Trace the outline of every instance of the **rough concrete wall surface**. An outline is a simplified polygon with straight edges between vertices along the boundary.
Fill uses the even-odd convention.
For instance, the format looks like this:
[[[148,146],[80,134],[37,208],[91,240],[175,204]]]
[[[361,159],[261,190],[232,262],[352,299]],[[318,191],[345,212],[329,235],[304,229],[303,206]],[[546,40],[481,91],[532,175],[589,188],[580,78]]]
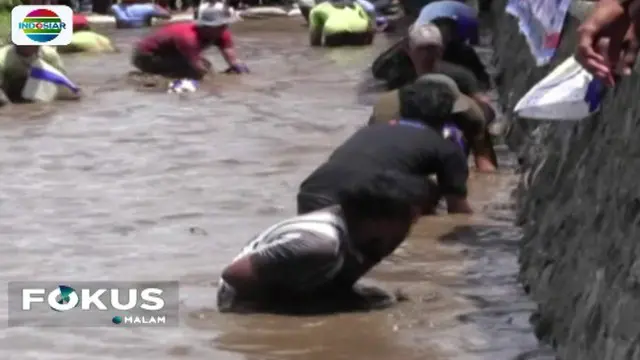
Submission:
[[[507,141],[519,155],[523,172],[521,187],[517,193],[519,200],[518,219],[523,228],[520,257],[522,283],[539,305],[539,311],[532,319],[539,336],[555,345],[561,360],[607,360],[640,359],[640,231],[640,128],[639,113],[640,75],[634,74],[608,93],[600,114],[579,123],[516,120]],[[572,52],[576,39],[575,30],[580,21],[571,15],[567,20],[560,48],[550,66],[536,68],[524,39],[519,33],[516,20],[504,12],[506,0],[497,0],[493,2],[495,63],[498,70],[497,80],[502,104],[508,113],[526,91]]]

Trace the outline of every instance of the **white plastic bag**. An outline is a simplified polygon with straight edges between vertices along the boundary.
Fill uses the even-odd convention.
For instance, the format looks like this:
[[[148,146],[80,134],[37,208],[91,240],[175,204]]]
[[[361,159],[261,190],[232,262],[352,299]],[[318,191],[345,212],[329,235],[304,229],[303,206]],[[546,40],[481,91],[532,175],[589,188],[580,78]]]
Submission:
[[[178,80],[170,81],[168,91],[170,93],[176,93],[180,94],[185,93],[194,93],[197,89],[198,82],[194,80],[188,79],[180,79]]]
[[[22,90],[22,97],[27,100],[37,102],[50,102],[56,99],[73,99],[77,98],[80,89],[69,79],[64,74],[42,59],[38,59],[32,64],[28,78]]]
[[[530,119],[551,120],[582,120],[598,110],[604,88],[599,80],[594,80],[593,76],[576,61],[574,57],[570,57],[557,67],[549,74],[529,90],[517,103],[514,110],[517,116]]]

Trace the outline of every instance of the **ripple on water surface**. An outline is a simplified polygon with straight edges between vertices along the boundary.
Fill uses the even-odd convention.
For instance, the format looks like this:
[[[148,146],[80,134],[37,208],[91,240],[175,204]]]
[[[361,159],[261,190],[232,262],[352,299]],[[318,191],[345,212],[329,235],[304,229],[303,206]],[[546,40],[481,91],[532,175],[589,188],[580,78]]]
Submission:
[[[543,359],[547,350],[539,349],[526,320],[532,307],[516,284],[515,244],[519,233],[505,221],[493,221],[480,214],[470,220],[446,216],[423,220],[409,241],[374,272],[373,277],[388,287],[403,287],[412,300],[387,311],[368,314],[343,314],[325,317],[225,316],[214,312],[215,281],[222,267],[254,233],[271,223],[294,213],[294,193],[300,181],[339,143],[368,119],[369,109],[361,104],[356,90],[364,70],[386,42],[381,38],[375,48],[331,50],[307,48],[305,31],[296,23],[289,32],[239,33],[239,50],[254,72],[243,78],[221,77],[218,86],[185,98],[150,92],[141,93],[123,85],[132,38],[145,31],[117,32],[126,53],[93,58],[81,57],[66,59],[73,77],[80,81],[88,95],[82,102],[8,110],[0,126],[0,230],[4,241],[0,245],[0,272],[4,280],[125,280],[180,279],[183,323],[179,328],[148,329],[94,328],[7,328],[0,330],[0,358],[7,359],[204,359]],[[498,175],[494,179],[478,178],[472,191],[476,207],[485,207],[490,216],[494,205],[507,204],[511,177]],[[502,209],[496,218],[510,215]]]

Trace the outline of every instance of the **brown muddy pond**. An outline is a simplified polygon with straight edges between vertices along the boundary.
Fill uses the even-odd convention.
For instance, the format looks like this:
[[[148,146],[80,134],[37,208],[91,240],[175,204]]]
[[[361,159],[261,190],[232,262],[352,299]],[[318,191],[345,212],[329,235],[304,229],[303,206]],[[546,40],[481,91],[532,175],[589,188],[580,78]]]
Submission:
[[[341,142],[368,119],[371,96],[359,92],[369,64],[391,41],[380,35],[373,47],[344,49],[309,49],[305,29],[298,20],[245,22],[235,25],[238,52],[254,72],[246,77],[219,77],[213,86],[185,97],[156,92],[140,92],[126,84],[131,44],[148,30],[109,31],[124,52],[110,55],[66,57],[67,69],[87,94],[83,102],[13,107],[0,113],[0,234],[0,266],[2,281],[33,280],[179,280],[181,284],[181,326],[158,328],[2,328],[0,335],[0,359],[15,360],[209,359],[300,359],[401,360],[552,359],[552,353],[538,345],[528,322],[533,306],[516,282],[518,229],[512,226],[513,213],[510,193],[517,179],[507,171],[499,175],[474,175],[470,189],[477,213],[472,217],[442,215],[421,220],[408,242],[369,276],[389,288],[403,288],[411,300],[389,310],[374,313],[308,317],[220,315],[214,310],[216,282],[222,268],[255,232],[294,213],[297,184]],[[501,162],[507,169],[514,163],[506,150],[500,149]],[[225,69],[214,49],[210,52],[220,70]]]

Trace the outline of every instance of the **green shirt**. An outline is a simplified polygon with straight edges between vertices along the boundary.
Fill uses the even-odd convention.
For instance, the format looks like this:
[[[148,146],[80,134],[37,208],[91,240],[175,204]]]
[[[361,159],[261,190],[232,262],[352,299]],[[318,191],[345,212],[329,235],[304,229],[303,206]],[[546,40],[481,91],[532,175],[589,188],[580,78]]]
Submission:
[[[324,2],[315,6],[311,11],[309,15],[309,29],[310,33],[322,32],[324,36],[342,33],[352,33],[350,34],[366,33],[371,31],[371,20],[366,12],[361,5],[355,3],[351,6],[347,6],[343,8],[338,8],[328,2]]]

